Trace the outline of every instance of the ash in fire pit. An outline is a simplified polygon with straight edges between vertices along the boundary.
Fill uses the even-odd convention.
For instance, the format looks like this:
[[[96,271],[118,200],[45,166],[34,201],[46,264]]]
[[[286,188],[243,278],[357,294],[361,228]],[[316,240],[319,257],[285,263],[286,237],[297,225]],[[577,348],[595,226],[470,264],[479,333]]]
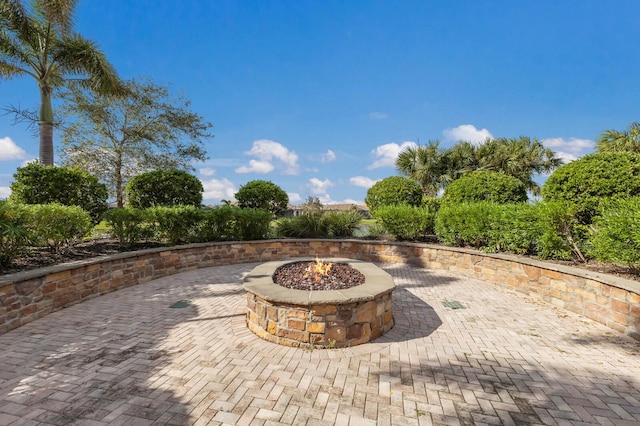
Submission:
[[[350,288],[365,283],[365,276],[359,271],[345,263],[326,263],[316,258],[316,261],[309,262],[305,261],[289,263],[277,268],[273,276],[273,282],[283,287],[301,290],[337,290]]]

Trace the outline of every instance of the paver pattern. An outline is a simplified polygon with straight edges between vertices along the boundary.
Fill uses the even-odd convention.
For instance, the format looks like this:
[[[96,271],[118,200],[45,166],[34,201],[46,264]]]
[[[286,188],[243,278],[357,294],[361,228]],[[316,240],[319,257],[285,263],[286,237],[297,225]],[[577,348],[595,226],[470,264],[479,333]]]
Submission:
[[[244,325],[246,298],[240,282],[256,263],[203,269],[167,277],[90,300],[55,313],[0,336],[0,425],[279,425],[419,425],[526,424],[567,425],[571,424],[640,425],[640,343],[583,317],[489,283],[407,265],[379,264],[395,278],[394,311],[397,327],[375,342],[351,348],[327,350],[283,347],[258,339]],[[451,309],[442,302],[460,301],[464,309]],[[170,308],[177,301],[189,301],[185,308]]]

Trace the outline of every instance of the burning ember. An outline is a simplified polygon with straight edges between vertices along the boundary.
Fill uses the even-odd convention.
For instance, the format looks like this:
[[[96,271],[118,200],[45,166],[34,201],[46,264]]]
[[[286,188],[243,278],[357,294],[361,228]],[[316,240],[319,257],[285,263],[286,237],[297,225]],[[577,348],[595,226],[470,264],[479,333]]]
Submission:
[[[315,283],[321,283],[323,275],[327,277],[333,265],[332,263],[326,263],[321,260],[316,258],[315,262],[310,262],[302,278],[307,278],[312,277]]]

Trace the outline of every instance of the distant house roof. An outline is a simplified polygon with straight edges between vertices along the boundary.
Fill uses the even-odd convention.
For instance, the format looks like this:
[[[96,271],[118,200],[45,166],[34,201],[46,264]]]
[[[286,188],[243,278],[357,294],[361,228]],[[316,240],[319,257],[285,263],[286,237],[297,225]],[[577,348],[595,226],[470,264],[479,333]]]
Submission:
[[[348,204],[327,204],[322,206],[323,211],[347,211],[355,207],[361,211],[369,211],[369,209],[366,205]],[[292,210],[304,210],[305,205],[288,205],[287,209]]]

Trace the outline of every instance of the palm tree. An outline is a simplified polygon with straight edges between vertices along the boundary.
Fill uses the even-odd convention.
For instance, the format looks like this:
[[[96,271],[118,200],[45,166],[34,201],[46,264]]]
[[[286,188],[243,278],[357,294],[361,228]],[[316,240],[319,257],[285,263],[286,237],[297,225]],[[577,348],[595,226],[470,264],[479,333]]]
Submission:
[[[562,164],[562,160],[556,156],[555,152],[544,147],[538,140],[525,137],[514,139],[503,138],[487,139],[484,143],[476,145],[469,142],[461,141],[448,150],[444,155],[448,170],[443,180],[445,184],[475,170],[502,171],[506,174],[520,179],[533,194],[537,195],[540,189],[538,184],[533,179],[533,173],[549,173]]]
[[[0,79],[7,79],[29,75],[37,81],[40,93],[39,129],[40,133],[40,162],[46,165],[54,165],[53,136],[54,118],[51,98],[53,90],[71,81],[100,92],[119,92],[123,90],[116,72],[105,56],[93,42],[72,31],[73,15],[79,0],[33,0],[31,9],[26,9],[20,0],[0,0]]]
[[[487,151],[487,153],[481,157],[483,165],[489,170],[502,171],[506,174],[513,176],[521,180],[525,185],[534,195],[538,195],[540,190],[539,186],[532,178],[534,174],[538,174],[549,173],[563,164],[562,159],[558,158],[553,150],[546,148],[536,139],[522,136],[516,139],[498,138],[489,140],[484,144]]]
[[[396,168],[402,174],[418,182],[422,188],[423,192],[426,196],[435,196],[442,187],[445,179],[446,167],[444,155],[445,151],[439,148],[439,141],[430,141],[425,145],[409,146],[403,149],[399,154],[396,160]]]
[[[609,130],[604,131],[599,137],[596,143],[596,147],[599,152],[619,152],[624,151],[640,153],[640,122],[634,122],[629,125],[629,129],[625,131]]]

